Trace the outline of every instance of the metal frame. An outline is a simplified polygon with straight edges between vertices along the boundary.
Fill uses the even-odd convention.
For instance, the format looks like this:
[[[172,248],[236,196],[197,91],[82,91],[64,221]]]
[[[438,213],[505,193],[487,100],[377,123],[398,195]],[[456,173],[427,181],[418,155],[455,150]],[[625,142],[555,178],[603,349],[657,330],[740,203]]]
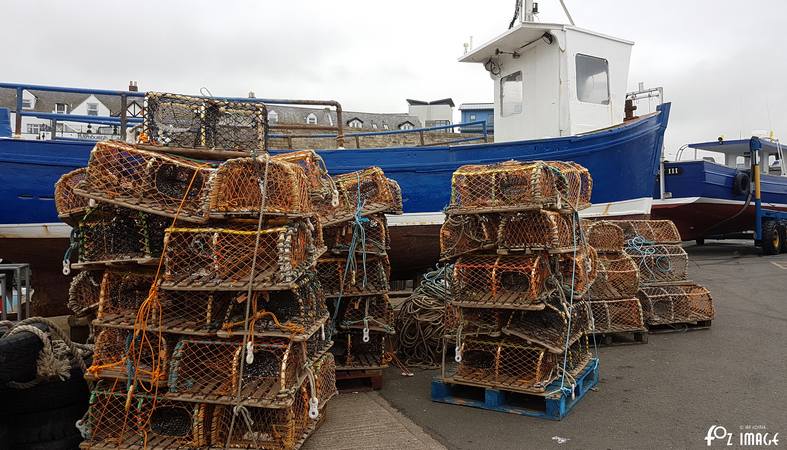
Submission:
[[[787,221],[787,212],[784,212],[772,209],[763,208],[761,197],[761,169],[760,152],[762,148],[762,143],[758,137],[751,137],[750,142],[752,176],[754,184],[755,223],[755,245],[761,245],[762,239],[763,223],[764,219],[782,221]]]
[[[17,298],[19,302],[19,308],[14,308],[17,313],[17,320],[22,320],[22,303],[24,300],[25,311],[24,318],[30,318],[31,288],[30,280],[31,278],[30,264],[16,264],[11,263],[7,264],[0,264],[0,271],[14,270],[14,279],[13,283],[9,283],[5,278],[5,274],[0,274],[0,298],[2,298],[2,320],[7,320],[8,310],[7,306],[15,307],[13,295],[14,286],[16,286],[18,293]]]

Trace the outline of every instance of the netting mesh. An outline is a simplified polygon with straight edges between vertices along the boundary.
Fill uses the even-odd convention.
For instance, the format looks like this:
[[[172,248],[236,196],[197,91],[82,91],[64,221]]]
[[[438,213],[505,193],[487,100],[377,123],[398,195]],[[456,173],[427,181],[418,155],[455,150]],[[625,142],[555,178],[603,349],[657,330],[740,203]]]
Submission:
[[[597,275],[588,292],[588,298],[593,300],[631,298],[634,297],[639,287],[639,270],[634,260],[621,250],[616,253],[606,253],[598,255]]]
[[[184,288],[210,290],[217,289],[244,289],[249,282],[253,262],[255,266],[255,275],[251,283],[258,289],[294,282],[312,263],[318,254],[307,222],[293,222],[287,225],[258,231],[254,227],[216,228],[169,228],[166,233],[167,249],[165,259],[164,286],[170,288]],[[254,250],[259,237],[259,244],[256,253],[256,264]]]
[[[583,219],[582,225],[588,244],[596,249],[597,253],[613,253],[622,251],[625,245],[625,239],[623,229],[614,222],[604,220],[600,221],[595,221]]]
[[[104,274],[101,284],[100,297],[97,318],[101,321],[112,322],[116,321],[133,325],[139,308],[148,297],[150,289],[154,282],[154,274],[145,272],[125,272],[113,270],[108,270]]]
[[[145,97],[145,108],[143,124],[143,134],[140,139],[141,143],[166,147],[177,147],[234,150],[248,152],[265,151],[267,147],[267,114],[265,105],[259,103],[237,102],[164,93],[148,92]]]
[[[582,246],[572,253],[565,253],[557,255],[555,259],[555,263],[557,267],[556,276],[565,291],[570,293],[572,290],[575,298],[585,294],[596,279],[598,256],[593,247],[587,246]]]
[[[253,341],[253,358],[248,358],[241,342],[189,339],[182,339],[174,348],[168,382],[169,388],[168,397],[184,400],[233,404],[240,385],[240,395],[245,404],[257,406],[280,406],[290,404],[297,389],[306,376],[305,364],[309,361],[314,363],[321,353],[309,353],[306,341],[294,341],[286,338],[270,337],[255,337]],[[241,358],[246,358],[242,376],[240,372]],[[325,351],[325,342],[320,352]]]
[[[158,333],[112,328],[95,327],[97,332],[94,349],[92,365],[87,369],[86,378],[90,379],[101,378],[107,378],[156,384],[163,384],[166,380],[168,362],[174,340]]]
[[[710,292],[704,287],[694,284],[681,284],[677,285],[642,287],[637,296],[641,303],[646,322],[650,325],[672,324],[712,320],[716,314]]]
[[[98,270],[91,271],[87,270],[79,273],[71,280],[67,306],[75,315],[81,315],[98,307],[101,290],[101,284],[104,271]]]
[[[363,338],[363,334],[361,330],[345,330],[337,332],[334,338],[334,344],[331,348],[331,352],[335,358],[338,369],[371,369],[385,367],[387,363],[384,358],[385,348],[386,333],[381,331],[370,330],[368,342],[364,342]]]
[[[89,201],[85,198],[77,195],[72,189],[85,178],[87,169],[85,168],[78,168],[61,176],[55,185],[55,194],[54,196],[56,209],[60,218],[65,220],[69,219],[72,215],[76,216],[84,214],[88,206]]]
[[[638,237],[651,243],[670,244],[679,244],[681,240],[680,234],[672,221],[668,220],[617,220],[613,222],[621,227],[627,240],[633,239]]]
[[[308,190],[313,210],[321,216],[327,216],[333,214],[338,205],[340,198],[337,188],[333,180],[328,174],[327,169],[323,160],[317,153],[312,150],[303,150],[280,154],[272,156],[272,160],[279,161],[283,161],[298,165],[303,171],[306,177],[307,181]],[[344,208],[348,208],[345,197],[345,201]]]
[[[361,225],[363,229],[363,239],[361,240],[357,237],[354,238],[355,228],[352,222],[346,222],[323,229],[326,246],[335,253],[349,251],[350,246],[355,240],[355,248],[356,252],[364,252],[368,254],[385,254],[390,247],[390,237],[388,233],[386,218],[383,214],[374,214],[361,221]]]
[[[402,204],[401,191],[395,191],[397,185],[385,177],[383,171],[377,167],[371,167],[363,170],[338,175],[333,178],[338,192],[338,203],[336,207],[322,212],[321,219],[326,226],[351,219],[360,205],[360,215],[367,215],[379,212],[386,212],[397,213],[402,211]]]
[[[336,316],[341,327],[361,327],[365,323],[370,327],[386,327],[392,324],[393,318],[393,312],[387,294],[380,294],[378,295],[362,296],[342,298],[342,300],[334,299],[330,302],[329,309],[333,315],[338,301],[340,311]]]
[[[509,161],[491,165],[471,165],[460,167],[452,176],[452,195],[449,210],[473,212],[525,209],[556,208],[571,207],[578,210],[589,206],[592,188],[592,179],[587,169],[573,162],[538,161],[528,162]]]
[[[623,332],[642,331],[646,330],[642,308],[638,299],[634,298],[628,299],[605,300],[591,301],[589,302],[594,328],[594,332],[598,334]]]
[[[387,256],[373,256],[369,255],[364,258],[354,258],[355,263],[348,266],[346,257],[324,257],[319,259],[316,268],[320,283],[327,297],[371,294],[384,292],[389,290],[390,264]]]
[[[497,245],[500,222],[500,217],[496,214],[456,214],[447,216],[440,230],[441,259],[447,259],[454,258],[465,254],[493,248]]]
[[[505,216],[501,222],[499,230],[499,248],[509,250],[541,250],[564,251],[571,250],[579,244],[582,238],[578,223],[574,224],[574,220],[571,214],[561,214],[557,212],[544,210],[536,210]]]
[[[462,342],[460,362],[452,375],[452,379],[457,381],[512,390],[543,392],[549,383],[557,379],[563,366],[564,352],[553,353],[540,346],[530,344],[523,340],[513,337],[469,337]],[[584,368],[591,358],[587,338],[582,337],[569,347],[565,356],[567,372],[573,376]]]
[[[516,311],[511,319],[502,329],[503,334],[513,336],[531,344],[542,346],[552,353],[563,354],[566,344],[573,345],[590,329],[590,317],[587,302],[579,301],[570,306],[562,303],[553,301],[542,311]]]
[[[479,255],[477,256],[463,256],[455,263],[453,275],[453,289],[457,303],[469,306],[481,306],[503,308],[521,308],[528,309],[539,303],[544,293],[544,282],[549,273],[546,257],[539,255],[505,256],[489,255]]]
[[[685,250],[679,245],[659,245],[637,246],[630,246],[626,248],[626,251],[632,258],[639,270],[641,283],[646,283],[680,281],[686,280],[688,276],[688,256]]]
[[[97,263],[101,262],[133,260],[141,262],[152,258],[156,258],[161,255],[164,231],[169,224],[169,219],[124,208],[116,208],[101,206],[87,214],[76,227],[76,237],[78,244],[80,263]]]

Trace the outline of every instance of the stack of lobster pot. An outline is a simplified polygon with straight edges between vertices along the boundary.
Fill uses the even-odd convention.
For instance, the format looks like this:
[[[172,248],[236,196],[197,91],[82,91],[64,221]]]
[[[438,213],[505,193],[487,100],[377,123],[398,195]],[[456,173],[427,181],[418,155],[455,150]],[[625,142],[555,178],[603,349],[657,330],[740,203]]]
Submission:
[[[596,341],[612,345],[614,338],[630,336],[635,342],[647,343],[647,330],[645,326],[642,308],[636,296],[639,286],[639,271],[635,262],[624,250],[625,242],[623,230],[613,222],[604,220],[600,221],[583,220],[582,224],[585,235],[589,243],[598,253],[597,275],[587,294],[595,337],[600,338]]]
[[[710,326],[715,314],[711,293],[704,287],[688,279],[688,255],[681,245],[681,238],[673,222],[666,220],[625,220],[615,222],[622,228],[626,241],[626,250],[639,268],[640,286],[637,296],[640,301],[648,327],[652,330],[657,329],[665,329],[706,328]]]
[[[94,359],[85,376],[93,385],[90,408],[79,424],[85,438],[82,448],[265,448],[290,449],[299,447],[324,418],[325,404],[336,392],[328,310],[314,267],[325,248],[320,224],[311,201],[307,173],[298,164],[266,155],[267,115],[264,105],[153,93],[147,95],[142,137],[137,145],[102,141],[92,151],[88,167],[65,175],[56,185],[58,212],[75,227],[69,254],[78,252],[78,263],[64,262],[65,267],[85,270],[73,279],[69,301],[79,310],[96,307]]]
[[[584,297],[596,276],[596,251],[584,240],[577,212],[590,204],[592,180],[587,169],[573,162],[522,162],[511,161],[492,165],[461,166],[453,175],[451,203],[440,235],[442,259],[454,263],[452,278],[453,299],[446,318],[448,331],[439,383],[443,385],[466,385],[546,396],[581,396],[582,385],[592,386],[597,378],[598,365],[588,346],[589,314]]]
[[[390,243],[385,213],[396,214],[402,211],[401,190],[396,182],[385,177],[381,169],[373,167],[332,177],[333,195],[323,200],[320,214],[324,227],[325,242],[328,250],[318,261],[317,272],[326,297],[331,315],[331,324],[335,328],[333,352],[336,359],[336,377],[339,385],[362,384],[378,390],[382,385],[382,370],[388,363],[386,343],[388,335],[393,334],[393,312],[388,298],[390,271],[390,265],[387,255]]]

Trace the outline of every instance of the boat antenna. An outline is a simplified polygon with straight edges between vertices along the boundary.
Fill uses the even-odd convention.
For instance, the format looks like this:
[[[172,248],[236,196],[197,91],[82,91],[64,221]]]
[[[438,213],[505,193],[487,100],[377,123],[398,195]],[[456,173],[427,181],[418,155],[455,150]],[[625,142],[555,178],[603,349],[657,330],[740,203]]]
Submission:
[[[515,0],[515,8],[514,15],[509,24],[509,29],[513,28],[518,18],[519,18],[521,23],[535,22],[535,18],[539,11],[538,8],[538,4],[532,0]],[[565,0],[559,0],[562,8],[571,26],[575,26],[575,23],[564,1]]]
[[[570,25],[575,26],[575,23],[566,5],[565,4],[564,0],[559,0],[564,12],[567,17],[569,21]]]

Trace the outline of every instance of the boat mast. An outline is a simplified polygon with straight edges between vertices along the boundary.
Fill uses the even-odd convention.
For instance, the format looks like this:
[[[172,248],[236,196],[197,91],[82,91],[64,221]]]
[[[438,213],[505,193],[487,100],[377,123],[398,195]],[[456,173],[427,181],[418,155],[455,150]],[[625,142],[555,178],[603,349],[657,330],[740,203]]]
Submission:
[[[538,4],[532,0],[517,0],[515,13],[519,18],[521,23],[530,23],[535,22],[535,17],[538,13]],[[565,0],[559,0],[562,8],[571,26],[575,25],[574,21],[564,1]],[[512,20],[512,27],[514,22]]]

